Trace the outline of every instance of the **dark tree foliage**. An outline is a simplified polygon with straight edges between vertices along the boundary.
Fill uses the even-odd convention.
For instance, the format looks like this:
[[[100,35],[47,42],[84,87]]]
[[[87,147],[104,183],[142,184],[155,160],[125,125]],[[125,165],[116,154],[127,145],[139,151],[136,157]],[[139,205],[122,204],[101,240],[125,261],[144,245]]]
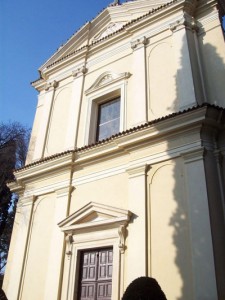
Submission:
[[[3,290],[0,288],[0,300],[8,300]]]
[[[7,185],[7,183],[14,180],[13,170],[17,168],[22,167],[25,163],[26,156],[30,134],[30,130],[19,123],[15,122],[11,123],[6,124],[0,123],[0,274],[4,273],[4,268],[6,263],[10,240],[13,224],[15,212],[17,197],[14,193],[13,195]]]
[[[225,1],[223,0],[218,0],[218,5],[219,15],[221,23],[221,25],[223,30],[224,36],[225,34]]]
[[[139,277],[130,283],[130,284],[127,288],[122,298],[122,300],[166,300],[166,296],[165,295],[161,289],[158,283],[154,278],[146,277]]]

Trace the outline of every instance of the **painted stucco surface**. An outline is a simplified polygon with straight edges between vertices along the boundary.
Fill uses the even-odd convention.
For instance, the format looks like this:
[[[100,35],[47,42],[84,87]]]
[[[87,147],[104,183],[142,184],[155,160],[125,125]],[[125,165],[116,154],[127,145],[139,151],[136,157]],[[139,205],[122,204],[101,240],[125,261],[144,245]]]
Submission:
[[[39,92],[37,109],[26,166],[15,172],[16,180],[10,187],[20,195],[4,284],[4,289],[10,300],[52,300],[56,299],[69,300],[79,299],[80,259],[83,250],[113,247],[112,300],[120,299],[130,282],[140,276],[150,276],[156,278],[169,300],[224,300],[225,290],[223,282],[225,266],[225,250],[222,241],[225,237],[223,197],[225,169],[224,158],[225,92],[223,81],[225,74],[225,46],[215,1],[180,0],[169,3],[163,1],[137,0],[109,7],[84,26],[40,68],[41,77],[32,84]],[[96,143],[96,135],[99,105],[120,96],[120,133]]]

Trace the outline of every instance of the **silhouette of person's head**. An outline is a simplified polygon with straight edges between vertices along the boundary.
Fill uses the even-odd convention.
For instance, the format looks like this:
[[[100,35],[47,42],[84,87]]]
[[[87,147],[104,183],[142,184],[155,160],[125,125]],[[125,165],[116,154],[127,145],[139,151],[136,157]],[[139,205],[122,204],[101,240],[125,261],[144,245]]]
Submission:
[[[130,283],[130,284],[127,288],[122,298],[122,300],[166,300],[166,297],[158,283],[154,278],[146,277],[139,277]]]

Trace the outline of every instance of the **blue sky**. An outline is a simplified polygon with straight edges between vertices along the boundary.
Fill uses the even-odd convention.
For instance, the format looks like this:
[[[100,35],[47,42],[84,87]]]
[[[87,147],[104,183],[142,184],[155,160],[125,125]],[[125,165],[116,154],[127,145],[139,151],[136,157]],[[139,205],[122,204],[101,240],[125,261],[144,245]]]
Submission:
[[[37,92],[31,87],[30,82],[36,80],[39,76],[37,70],[57,49],[60,45],[66,42],[71,35],[87,21],[92,19],[104,8],[114,0],[60,0],[41,0],[37,1],[27,0],[0,0],[0,122],[14,121],[18,121],[31,127],[33,122],[37,100]]]
[[[60,45],[66,42],[69,37],[87,21],[93,18],[104,8],[114,0],[80,0],[41,0],[37,1],[27,0],[0,0],[0,122],[14,121],[18,121],[31,127],[33,122],[37,100],[37,93],[33,87],[31,87],[30,82],[36,80],[39,76],[37,70],[57,49]]]

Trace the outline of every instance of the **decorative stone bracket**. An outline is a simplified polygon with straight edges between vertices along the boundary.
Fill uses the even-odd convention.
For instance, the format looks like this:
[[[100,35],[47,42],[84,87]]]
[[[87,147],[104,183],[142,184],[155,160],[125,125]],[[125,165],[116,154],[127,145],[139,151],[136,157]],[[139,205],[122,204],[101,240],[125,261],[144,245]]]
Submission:
[[[123,225],[120,225],[118,229],[119,239],[119,245],[120,253],[123,254],[124,254],[125,250],[125,244],[126,234],[126,230],[127,224]]]
[[[66,250],[67,248],[66,253],[69,260],[70,258],[70,257],[72,254],[72,244],[74,240],[73,241],[73,237],[72,233],[71,233],[67,235],[65,239],[66,241]]]

